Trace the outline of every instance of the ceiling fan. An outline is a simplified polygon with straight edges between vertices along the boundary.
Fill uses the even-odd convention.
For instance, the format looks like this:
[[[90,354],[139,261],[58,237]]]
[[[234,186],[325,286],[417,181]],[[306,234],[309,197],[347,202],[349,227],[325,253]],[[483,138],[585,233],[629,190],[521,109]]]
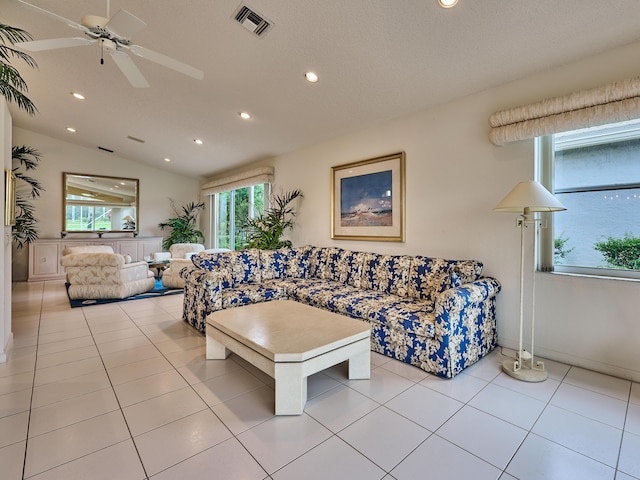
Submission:
[[[22,42],[15,45],[33,52],[88,45],[99,43],[102,53],[108,52],[117,66],[134,88],[147,88],[149,84],[141,72],[127,53],[128,51],[135,55],[146,59],[183,74],[199,80],[204,79],[204,72],[196,68],[144,47],[131,43],[131,37],[146,26],[144,22],[126,10],[120,10],[110,18],[93,15],[84,15],[80,24],[22,0],[15,0],[30,9],[85,33],[88,38],[79,37],[42,40]],[[107,0],[107,17],[109,17],[110,2]],[[104,63],[102,54],[100,63]]]

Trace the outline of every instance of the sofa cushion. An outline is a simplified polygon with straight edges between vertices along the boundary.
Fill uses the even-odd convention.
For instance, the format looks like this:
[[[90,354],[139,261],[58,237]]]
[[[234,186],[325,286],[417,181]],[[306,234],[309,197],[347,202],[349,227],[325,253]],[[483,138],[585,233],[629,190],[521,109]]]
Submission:
[[[368,254],[361,252],[355,252],[338,248],[329,248],[326,252],[326,261],[322,275],[322,278],[331,280],[358,288],[361,288],[362,272],[364,261]]]
[[[303,279],[293,282],[287,282],[287,290],[291,299],[313,306],[325,308],[331,298],[341,292],[353,290],[353,287],[348,286],[341,283],[329,280],[317,279]]]
[[[273,250],[259,250],[260,268],[260,277],[263,281],[268,280],[283,278],[286,274],[287,267],[289,262],[290,249]]]
[[[311,256],[310,255],[313,250],[313,246],[304,246],[302,247],[293,248],[289,250],[288,261],[285,270],[285,276],[292,278],[305,278],[309,277]]]
[[[199,268],[207,271],[214,272],[226,269],[229,273],[229,278],[223,282],[222,288],[231,288],[243,283],[251,282],[256,283],[260,281],[260,250],[254,249],[213,253],[200,253],[191,258],[193,264]]]
[[[195,243],[173,243],[169,249],[171,258],[189,258],[192,254],[200,252],[204,250],[204,245]]]
[[[368,319],[371,311],[379,308],[383,305],[397,301],[399,297],[372,290],[364,290],[352,287],[333,295],[328,301],[326,307],[334,312],[354,318],[364,320]]]
[[[315,278],[323,278],[324,271],[326,266],[327,248],[319,247],[312,247],[309,253],[309,269],[308,276]]]
[[[262,302],[271,300],[288,299],[286,288],[278,281],[267,281],[260,283],[244,283],[235,288],[225,289],[222,292],[222,304],[223,308],[227,308]]]
[[[435,334],[435,315],[432,303],[413,299],[397,299],[397,301],[391,302],[386,301],[377,308],[372,308],[369,312],[368,320],[384,325],[390,329],[412,333],[419,336],[429,338],[433,338]]]
[[[454,262],[439,258],[417,256],[412,259],[409,277],[408,297],[422,299],[433,303],[438,295],[453,286],[452,271],[453,273]]]
[[[453,261],[453,269],[451,274],[453,286],[457,287],[463,284],[470,283],[476,281],[481,275],[483,267],[483,263],[478,261],[470,260]]]
[[[411,257],[404,256],[381,255],[373,253],[367,253],[363,264],[361,288],[378,291],[403,297],[407,296],[407,290]]]

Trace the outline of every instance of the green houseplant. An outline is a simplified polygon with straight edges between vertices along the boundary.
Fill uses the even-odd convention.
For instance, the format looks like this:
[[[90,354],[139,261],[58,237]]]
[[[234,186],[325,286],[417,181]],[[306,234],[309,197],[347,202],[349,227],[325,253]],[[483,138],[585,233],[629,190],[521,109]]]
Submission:
[[[197,222],[200,211],[204,209],[205,206],[203,202],[191,202],[181,207],[181,211],[177,208],[173,199],[170,199],[171,207],[176,216],[158,224],[161,230],[169,230],[169,236],[163,240],[163,249],[168,250],[170,246],[176,243],[199,243],[204,241],[204,235],[201,231],[197,229]]]
[[[12,238],[18,248],[37,240],[39,236],[39,232],[37,228],[37,220],[34,215],[36,209],[29,199],[38,198],[44,189],[41,183],[36,179],[26,174],[27,171],[37,168],[40,157],[40,153],[36,150],[25,145],[12,147],[12,156],[13,166],[12,170],[17,180],[22,182],[27,185],[28,191],[22,193],[20,188],[17,189],[16,198],[16,215],[15,224],[12,230]]]
[[[253,218],[246,219],[242,224],[242,228],[246,235],[246,241],[244,246],[247,248],[268,249],[275,249],[292,246],[291,240],[282,239],[282,236],[285,232],[293,227],[296,214],[295,208],[290,204],[296,199],[303,196],[301,191],[297,189],[290,192],[273,195],[271,199],[271,203],[272,207],[268,208]]]
[[[41,183],[36,179],[30,176],[26,172],[36,169],[40,160],[40,153],[35,149],[24,145],[12,147],[12,170],[17,180],[26,185],[28,191],[24,193],[18,187],[16,197],[16,220],[12,230],[12,239],[19,249],[26,245],[38,239],[39,233],[37,227],[37,220],[34,215],[35,207],[29,200],[37,198],[44,189]],[[33,69],[37,67],[35,60],[29,55],[12,47],[19,42],[31,40],[31,34],[21,29],[0,23],[0,93],[9,102],[14,102],[23,110],[30,115],[35,115],[37,110],[34,104],[25,94],[28,90],[26,83],[17,69],[10,63],[11,59],[20,59]]]

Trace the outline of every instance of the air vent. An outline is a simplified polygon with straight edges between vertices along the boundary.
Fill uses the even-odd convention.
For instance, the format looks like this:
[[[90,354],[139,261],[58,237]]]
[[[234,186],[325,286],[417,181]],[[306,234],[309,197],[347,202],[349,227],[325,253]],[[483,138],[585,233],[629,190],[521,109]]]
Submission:
[[[104,147],[98,146],[97,148],[101,150],[109,153],[113,153],[114,151],[110,149]]]
[[[241,5],[235,14],[233,18],[244,27],[244,28],[258,36],[263,35],[273,24],[255,12],[245,5]]]
[[[145,143],[145,140],[140,139],[132,136],[127,136],[127,138],[133,141],[141,143]]]

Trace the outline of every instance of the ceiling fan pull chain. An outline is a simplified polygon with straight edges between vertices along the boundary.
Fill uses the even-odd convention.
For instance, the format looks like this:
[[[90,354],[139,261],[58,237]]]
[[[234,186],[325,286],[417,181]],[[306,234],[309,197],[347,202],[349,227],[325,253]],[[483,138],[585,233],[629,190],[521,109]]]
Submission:
[[[104,63],[104,40],[100,40],[100,45],[101,53],[100,64],[103,65]]]

